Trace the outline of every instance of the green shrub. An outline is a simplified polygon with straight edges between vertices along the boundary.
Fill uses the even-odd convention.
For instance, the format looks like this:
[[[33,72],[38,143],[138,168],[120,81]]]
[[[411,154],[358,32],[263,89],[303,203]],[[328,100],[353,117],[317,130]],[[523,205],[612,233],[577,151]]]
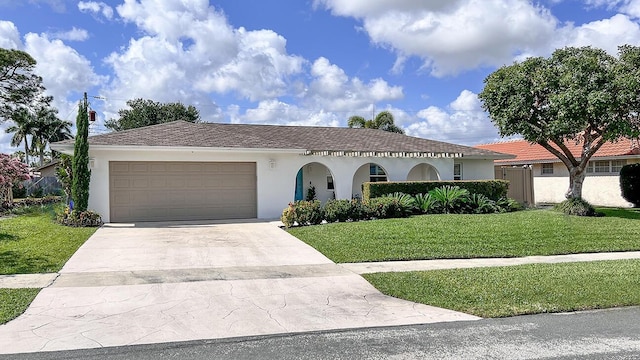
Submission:
[[[298,201],[295,206],[296,212],[296,222],[300,225],[316,225],[322,223],[323,217],[321,202],[318,200],[314,200],[312,201]]]
[[[322,223],[323,217],[323,213],[320,201],[316,200],[312,201],[298,201],[289,204],[288,208],[284,209],[281,220],[286,227],[292,227],[296,222],[299,226],[316,225]]]
[[[445,214],[458,212],[466,203],[470,195],[468,190],[455,186],[446,185],[446,186],[439,187],[432,190],[429,193],[435,200],[442,209]]]
[[[350,202],[349,220],[354,221],[367,220],[371,218],[371,213],[367,204],[363,203],[360,199],[352,199]]]
[[[345,222],[352,219],[352,201],[348,200],[338,200],[332,199],[327,201],[323,208],[324,218],[328,222]]]
[[[568,215],[585,216],[596,216],[597,214],[593,206],[583,199],[581,198],[570,198],[556,205],[555,209],[564,213]]]
[[[284,224],[286,228],[289,228],[295,225],[295,204],[293,203],[289,203],[288,207],[284,209],[281,218],[282,223]]]
[[[496,202],[497,208],[498,206],[500,212],[512,212],[519,211],[524,209],[523,205],[516,200],[511,198],[509,198],[505,197],[500,199]]]
[[[400,182],[367,182],[363,184],[363,199],[366,200],[392,193],[400,192],[414,196],[421,193],[425,194],[436,188],[444,186],[457,186],[462,189],[466,189],[471,194],[482,194],[495,201],[507,196],[508,188],[508,181],[502,180],[476,180],[472,181],[426,181],[412,182],[408,181]]]
[[[21,184],[17,184],[12,187],[12,195],[13,199],[19,199],[26,198],[27,196],[27,190],[25,186]]]
[[[420,193],[414,196],[414,203],[416,207],[421,213],[425,214],[438,213],[440,210],[437,202],[435,198],[430,195],[429,193],[425,194]]]
[[[385,195],[387,197],[395,198],[400,203],[402,207],[407,209],[412,213],[417,213],[417,209],[414,197],[410,195],[404,193],[398,192],[394,193]]]
[[[472,194],[469,198],[468,203],[472,212],[478,214],[484,214],[495,213],[499,211],[501,207],[498,207],[494,201],[482,194]]]
[[[636,163],[623,166],[620,171],[620,183],[621,193],[624,199],[632,203],[636,207],[640,207],[640,163]]]
[[[98,227],[104,224],[103,223],[101,217],[98,213],[90,210],[82,211],[72,210],[67,206],[60,211],[56,214],[56,221],[61,224],[66,226],[75,227]]]
[[[412,212],[412,207],[407,206],[407,204],[394,197],[384,196],[382,197],[374,198],[366,202],[369,212],[370,217],[379,219],[408,217]]]

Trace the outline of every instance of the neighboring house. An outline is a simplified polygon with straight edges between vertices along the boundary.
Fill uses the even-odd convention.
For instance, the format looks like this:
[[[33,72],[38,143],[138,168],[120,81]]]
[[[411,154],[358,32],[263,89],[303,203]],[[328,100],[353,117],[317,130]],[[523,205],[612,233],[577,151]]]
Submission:
[[[499,159],[495,161],[495,167],[515,167],[530,166],[533,171],[533,184],[536,203],[558,203],[565,200],[565,194],[569,186],[569,174],[565,165],[555,156],[538,144],[533,145],[523,140],[515,140],[489,144],[477,145],[476,148],[516,155],[514,159]],[[605,143],[594,155],[589,161],[585,180],[583,184],[583,198],[594,205],[605,206],[627,207],[632,205],[622,198],[619,185],[619,172],[622,166],[640,162],[640,148],[637,140],[622,139],[616,142]],[[564,144],[569,148],[574,156],[579,159],[581,152],[581,145],[569,141]]]
[[[36,168],[32,169],[30,175],[31,179],[24,181],[23,184],[26,190],[26,195],[31,196],[39,193],[43,195],[55,194],[61,191],[61,185],[58,180],[56,174],[56,168],[59,162],[57,159],[53,161]]]
[[[91,174],[89,207],[101,214],[105,222],[254,218],[277,219],[289,202],[305,198],[309,187],[315,186],[317,198],[322,201],[333,198],[348,199],[361,196],[362,183],[372,181],[490,179],[494,178],[493,161],[513,156],[484,150],[371,129],[351,128],[195,123],[178,121],[89,137],[89,150]],[[52,144],[52,149],[69,154],[73,152],[73,140]]]

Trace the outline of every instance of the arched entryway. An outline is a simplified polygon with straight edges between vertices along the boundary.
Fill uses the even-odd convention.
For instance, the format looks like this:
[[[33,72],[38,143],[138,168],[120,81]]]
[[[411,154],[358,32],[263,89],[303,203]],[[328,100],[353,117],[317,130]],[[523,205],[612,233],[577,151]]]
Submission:
[[[407,176],[407,181],[425,181],[436,180],[434,181],[440,180],[439,174],[435,167],[431,165],[426,163],[422,163],[415,166],[410,170]]]
[[[315,198],[323,203],[330,199],[335,199],[335,189],[334,178],[330,170],[324,165],[320,163],[314,162],[305,165],[300,168],[296,176],[296,182],[294,196],[294,200],[307,200],[309,194],[309,190],[313,187],[315,190]]]
[[[383,167],[378,164],[374,163],[367,163],[369,164],[362,165],[355,173],[353,177],[352,192],[352,196],[356,198],[362,198],[362,184],[365,182],[375,182],[388,181],[387,172]]]

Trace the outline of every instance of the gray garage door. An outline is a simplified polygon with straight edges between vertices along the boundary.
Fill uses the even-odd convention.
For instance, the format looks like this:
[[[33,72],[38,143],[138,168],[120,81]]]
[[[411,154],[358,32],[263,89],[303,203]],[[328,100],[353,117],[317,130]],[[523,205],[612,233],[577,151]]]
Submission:
[[[110,222],[228,219],[255,218],[257,214],[256,187],[256,163],[190,162],[110,162]]]

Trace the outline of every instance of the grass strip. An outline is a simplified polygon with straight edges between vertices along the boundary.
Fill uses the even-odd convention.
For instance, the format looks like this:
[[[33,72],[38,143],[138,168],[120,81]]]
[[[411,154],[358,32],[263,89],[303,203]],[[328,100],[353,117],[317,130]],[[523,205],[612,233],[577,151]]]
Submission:
[[[0,288],[0,325],[8,322],[17,317],[25,311],[29,305],[34,299],[40,290],[31,288],[25,289],[10,289]]]
[[[73,228],[60,225],[54,221],[54,206],[37,207],[21,215],[0,220],[0,274],[19,274],[57,272],[85,241],[95,232],[97,228]]]
[[[290,228],[289,232],[321,252],[332,260],[338,263],[451,258],[516,257],[521,256],[640,250],[640,214],[638,210],[624,209],[599,210],[608,215],[603,217],[585,217],[569,216],[552,210],[532,210],[501,214],[471,215],[450,214],[446,215],[426,215],[400,219],[390,219]]]
[[[454,310],[482,317],[502,317],[529,314],[576,311],[581,310],[640,305],[640,260],[617,260],[581,263],[539,264],[503,267],[428,271],[421,272],[379,273],[362,275],[384,294],[411,301]]]

